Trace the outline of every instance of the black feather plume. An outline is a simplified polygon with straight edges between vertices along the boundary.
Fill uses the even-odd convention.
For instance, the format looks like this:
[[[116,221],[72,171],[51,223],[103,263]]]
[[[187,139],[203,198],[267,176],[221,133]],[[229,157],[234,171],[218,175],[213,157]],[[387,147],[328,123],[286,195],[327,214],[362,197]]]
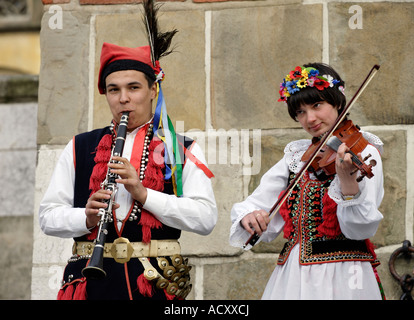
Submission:
[[[157,61],[162,57],[166,56],[172,52],[172,50],[169,50],[172,40],[173,36],[179,31],[175,29],[163,33],[158,31],[158,19],[157,15],[160,7],[160,5],[155,5],[153,0],[143,0],[144,14],[143,20],[146,27],[146,30],[150,47],[151,47],[152,61],[155,67],[155,61]]]

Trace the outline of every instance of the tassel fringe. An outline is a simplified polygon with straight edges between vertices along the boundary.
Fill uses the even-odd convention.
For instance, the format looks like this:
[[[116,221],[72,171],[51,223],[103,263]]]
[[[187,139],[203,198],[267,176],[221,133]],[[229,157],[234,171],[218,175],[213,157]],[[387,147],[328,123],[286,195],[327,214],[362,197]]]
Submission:
[[[366,239],[365,242],[366,245],[368,250],[372,255],[374,259],[374,261],[377,257],[375,251],[375,245],[368,239]]]
[[[141,274],[137,279],[137,286],[140,293],[142,295],[146,297],[152,297],[153,295],[153,286],[151,282],[147,279],[145,278],[144,274]]]
[[[142,183],[144,187],[154,190],[162,192],[164,189],[164,179],[163,170],[165,165],[164,162],[164,150],[162,141],[154,136],[149,146],[149,153],[150,155],[148,163],[145,174],[145,177]],[[150,213],[142,208],[141,217],[139,223],[142,227],[142,232],[143,236],[142,241],[145,243],[149,243],[151,240],[151,229],[157,229],[162,227],[161,222],[157,219]]]
[[[63,290],[63,287],[60,291],[64,290],[63,294],[60,294],[59,292],[60,298],[60,300],[73,300],[74,286],[73,284],[69,284]]]
[[[86,300],[87,296],[86,289],[86,283],[87,285],[86,279],[81,279],[81,281],[77,284],[74,295],[73,296],[73,300]]]
[[[292,220],[290,216],[289,217],[290,209],[291,205],[288,204],[289,198],[285,200],[285,201],[282,205],[279,210],[279,214],[281,215],[285,222],[285,225],[283,230],[284,234],[284,238],[288,239],[290,237],[289,236],[294,229]],[[279,198],[280,198],[284,192],[283,190],[279,195],[278,199]]]
[[[101,182],[103,182],[106,176],[108,167],[107,166],[111,156],[112,144],[112,134],[107,134],[103,136],[96,149],[96,154],[94,159],[95,163],[96,163],[94,167],[90,178],[89,187],[91,191],[90,195],[98,191],[101,187]],[[94,240],[97,236],[97,228],[94,228],[91,233],[87,235],[87,240]]]
[[[322,200],[322,213],[323,221],[317,229],[321,233],[329,238],[333,238],[341,234],[341,230],[340,228],[338,219],[336,214],[337,206],[336,202],[332,200],[329,196],[327,192],[326,192]]]
[[[107,165],[109,161],[111,156],[112,142],[112,134],[107,134],[102,137],[96,150],[96,154],[94,160],[96,164],[93,169],[90,179],[89,187],[91,191],[91,195],[97,191],[101,188],[100,183],[105,179],[107,172]]]
[[[87,283],[85,278],[81,278],[83,279],[79,279],[72,281],[74,282],[69,283],[60,289],[57,296],[57,300],[86,300],[87,296],[86,289],[86,285]]]
[[[164,291],[167,301],[168,300],[173,300],[177,297],[174,295],[168,294],[165,288]]]

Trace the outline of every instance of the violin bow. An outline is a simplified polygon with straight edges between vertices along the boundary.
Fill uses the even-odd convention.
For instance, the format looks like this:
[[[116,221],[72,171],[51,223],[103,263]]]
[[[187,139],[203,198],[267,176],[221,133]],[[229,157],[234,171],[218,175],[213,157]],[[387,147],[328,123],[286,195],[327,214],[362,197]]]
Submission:
[[[376,64],[372,68],[367,76],[359,88],[338,117],[334,125],[323,137],[319,146],[313,153],[308,161],[307,161],[299,172],[280,196],[269,212],[269,217],[271,221],[275,215],[279,210],[291,192],[295,187],[308,169],[311,164],[315,159],[320,151],[326,144],[333,133],[338,127],[359,97],[368,85],[379,70],[380,66]],[[257,233],[254,233],[247,241],[243,246],[244,250],[249,244],[253,246],[256,244],[260,237]]]

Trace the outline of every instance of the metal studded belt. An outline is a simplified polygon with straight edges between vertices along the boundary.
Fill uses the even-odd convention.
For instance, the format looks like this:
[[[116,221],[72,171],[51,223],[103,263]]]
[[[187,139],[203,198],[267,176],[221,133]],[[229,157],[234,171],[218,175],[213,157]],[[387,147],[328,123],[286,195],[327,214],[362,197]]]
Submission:
[[[112,258],[119,263],[126,263],[132,258],[157,257],[179,255],[181,251],[180,243],[176,240],[151,240],[150,243],[136,242],[131,242],[126,238],[120,237],[112,243],[105,243],[103,258]],[[74,243],[72,250],[74,255],[83,256],[89,256],[93,253],[94,245],[92,242],[80,241]]]

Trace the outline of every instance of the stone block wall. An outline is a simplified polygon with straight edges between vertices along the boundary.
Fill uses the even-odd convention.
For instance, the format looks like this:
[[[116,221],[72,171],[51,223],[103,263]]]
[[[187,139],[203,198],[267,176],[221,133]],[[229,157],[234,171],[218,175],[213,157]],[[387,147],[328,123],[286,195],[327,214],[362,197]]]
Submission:
[[[326,0],[287,0],[243,1],[186,0],[163,2],[160,19],[161,29],[177,28],[179,32],[174,39],[175,53],[160,61],[166,76],[163,87],[169,113],[178,131],[196,139],[204,149],[210,167],[216,176],[213,181],[219,212],[218,223],[211,235],[204,237],[184,232],[181,241],[184,254],[190,257],[193,268],[193,289],[190,299],[259,299],[275,264],[284,239],[277,239],[272,243],[259,245],[249,252],[229,246],[230,211],[233,204],[242,200],[257,187],[261,176],[282,157],[284,147],[289,141],[306,137],[299,125],[290,119],[283,104],[277,102],[279,82],[292,67],[309,62],[322,61],[330,64],[345,78],[347,96],[351,97],[374,64],[381,64],[380,71],[352,109],[351,118],[365,130],[378,135],[385,143],[384,165],[385,195],[381,208],[384,218],[373,241],[382,264],[379,270],[388,299],[398,299],[402,291],[388,272],[388,257],[406,239],[413,243],[414,186],[413,182],[414,130],[412,55],[414,6],[412,1],[369,1],[341,2]],[[73,135],[109,124],[111,117],[105,100],[97,90],[100,49],[104,41],[126,46],[147,45],[141,18],[141,6],[137,0],[43,0],[44,6],[41,35],[41,62],[38,120],[38,163],[36,173],[35,206],[36,210],[61,150]],[[32,283],[32,299],[55,299],[64,265],[70,254],[72,241],[48,237],[40,232],[35,211]]]
[[[35,176],[37,149],[36,139],[37,123],[37,101],[38,77],[29,75],[0,75],[0,116],[2,120],[0,127],[0,175],[3,182],[3,186],[0,195],[1,206],[0,211],[0,242],[2,246],[2,256],[0,260],[0,299],[31,299],[31,282],[33,239],[33,198],[35,182]]]

